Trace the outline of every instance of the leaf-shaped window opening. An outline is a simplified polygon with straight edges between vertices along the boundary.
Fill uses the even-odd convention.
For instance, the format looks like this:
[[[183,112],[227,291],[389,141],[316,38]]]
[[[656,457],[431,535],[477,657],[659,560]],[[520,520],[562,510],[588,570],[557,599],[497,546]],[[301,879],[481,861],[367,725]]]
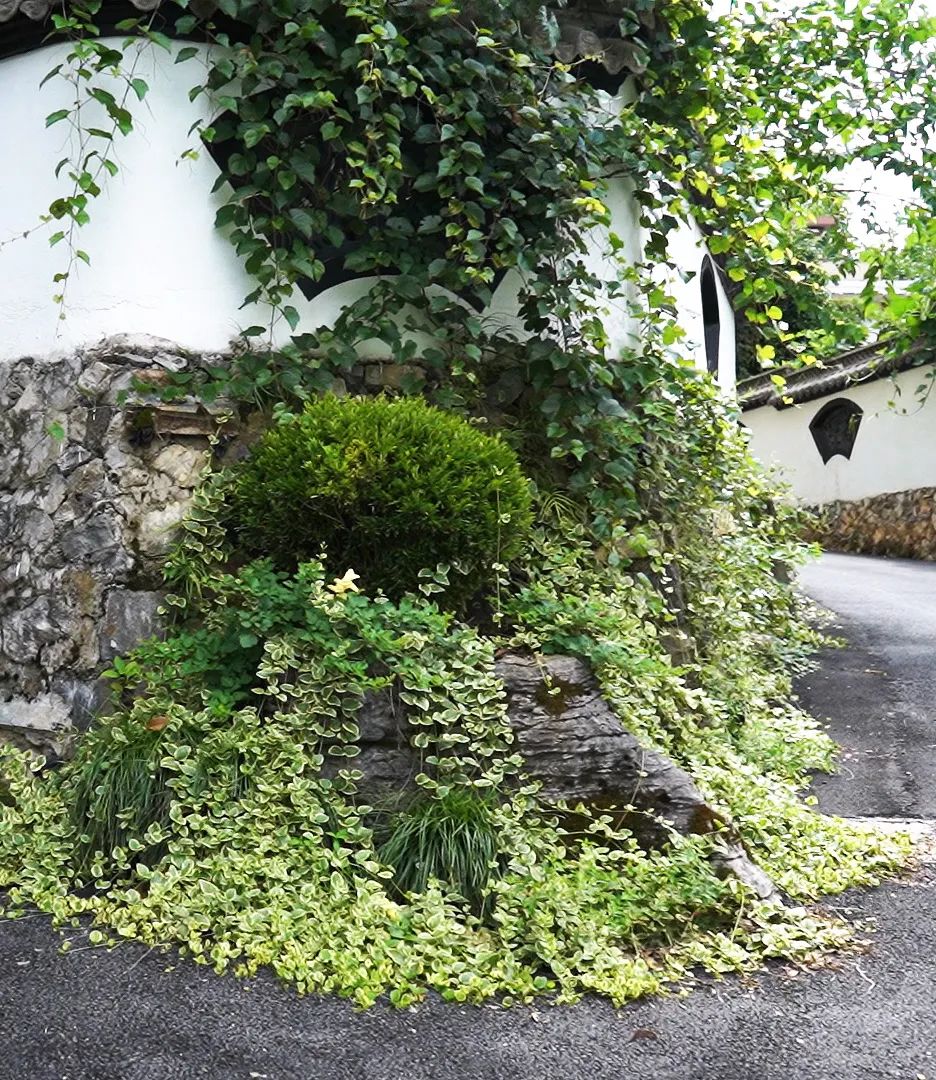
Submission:
[[[706,255],[703,261],[700,279],[706,363],[707,371],[717,377],[719,366],[720,332],[720,317],[715,268],[710,257]]]
[[[296,277],[296,285],[309,302],[334,287],[353,280],[418,272],[430,257],[425,252],[433,245],[428,226],[433,223],[427,215],[424,201],[412,191],[405,192],[391,214],[364,217],[342,174],[343,161],[326,141],[316,137],[314,125],[310,123],[308,132],[293,132],[293,140],[302,146],[308,159],[295,184],[304,185],[308,199],[296,202],[287,212],[292,225],[309,245],[309,273]],[[255,220],[270,222],[278,211],[271,199],[245,172],[241,164],[246,146],[232,132],[237,122],[224,114],[213,122],[212,129],[222,134],[205,143],[207,151],[218,166],[225,180],[241,195],[241,202],[248,201]],[[507,274],[505,268],[490,266],[490,280],[486,288],[455,287],[452,292],[480,313]],[[429,152],[413,141],[405,149],[410,174],[430,171]],[[282,149],[270,133],[255,144],[258,159],[275,154]],[[383,249],[376,252],[371,242],[375,230],[379,230]],[[446,244],[441,239],[434,243],[432,255],[442,256]]]
[[[833,456],[840,455],[849,460],[856,440],[863,412],[859,406],[849,399],[840,398],[826,403],[815,416],[809,426],[814,441],[824,464],[828,463]]]

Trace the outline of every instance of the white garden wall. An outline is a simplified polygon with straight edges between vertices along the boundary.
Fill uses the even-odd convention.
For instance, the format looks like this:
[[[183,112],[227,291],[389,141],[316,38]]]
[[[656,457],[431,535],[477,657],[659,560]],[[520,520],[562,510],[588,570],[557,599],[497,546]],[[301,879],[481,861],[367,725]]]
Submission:
[[[931,399],[921,406],[916,394],[917,387],[928,383],[928,368],[918,368],[892,376],[855,384],[838,393],[799,405],[778,410],[770,404],[743,413],[743,423],[750,431],[750,446],[756,458],[777,468],[779,475],[791,485],[794,496],[803,504],[814,506],[840,501],[854,501],[885,493],[936,487],[936,401]],[[846,397],[864,411],[850,459],[837,455],[824,465],[809,428],[811,420],[827,402]]]
[[[91,267],[80,265],[68,286],[64,321],[52,301],[54,273],[65,269],[67,253],[64,243],[50,249],[47,239],[60,225],[48,226],[0,248],[0,359],[67,350],[119,333],[153,334],[199,350],[223,350],[241,328],[264,320],[264,313],[240,310],[241,301],[253,286],[229,244],[213,225],[218,200],[209,194],[219,170],[206,152],[193,162],[179,157],[198,137],[188,133],[192,123],[202,119],[201,102],[189,103],[188,90],[199,78],[192,61],[177,66],[168,52],[148,45],[141,47],[137,72],[151,87],[144,102],[131,104],[136,131],[116,143],[120,174],[108,180],[105,193],[90,205],[91,223],[78,231],[77,244],[91,255]],[[64,188],[54,177],[55,164],[68,153],[72,136],[66,121],[44,129],[44,116],[69,104],[69,86],[55,78],[38,90],[41,79],[67,53],[68,46],[56,45],[0,62],[0,100],[5,101],[6,145],[16,148],[15,164],[0,174],[0,242],[32,226]],[[342,304],[367,286],[356,283],[343,286],[309,306],[296,303],[316,324],[332,320]]]
[[[695,361],[697,367],[704,370],[706,366],[700,273],[707,250],[703,235],[697,226],[683,223],[670,237],[670,256],[677,269],[667,273],[667,286],[676,303],[680,324],[687,334],[681,346]],[[736,363],[734,312],[722,283],[716,275],[720,329],[719,351],[717,381],[723,390],[730,392],[735,387]]]
[[[68,45],[53,45],[0,62],[0,98],[5,106],[7,158],[0,179],[0,360],[70,351],[115,334],[152,334],[195,350],[222,351],[244,326],[265,322],[264,311],[241,310],[241,300],[253,287],[228,242],[213,226],[218,197],[209,195],[218,171],[207,152],[192,161],[180,157],[193,144],[192,125],[203,118],[204,98],[190,103],[187,91],[197,80],[196,61],[175,65],[171,54],[148,45],[141,46],[136,71],[151,87],[144,103],[132,103],[136,131],[116,142],[120,173],[107,181],[105,194],[90,204],[91,223],[78,231],[77,245],[88,252],[92,265],[73,267],[62,320],[53,299],[53,274],[67,269],[67,245],[49,246],[48,239],[60,224],[42,226],[23,238],[64,188],[64,178],[55,180],[55,164],[68,154],[74,134],[66,121],[45,129],[45,115],[70,105],[68,84],[55,78],[39,89],[40,80],[67,54]],[[674,238],[673,251],[681,270],[667,281],[678,302],[680,321],[687,333],[683,348],[705,368],[699,274],[705,250],[699,231],[685,226]],[[293,299],[306,327],[332,323],[342,306],[367,291],[367,280],[342,284],[307,303],[301,295]],[[641,240],[637,206],[625,181],[615,181],[610,195],[614,231],[624,239],[632,259],[640,258]],[[718,381],[728,390],[734,382],[734,339],[731,307],[719,284],[722,325]],[[635,331],[623,304],[609,302],[607,319],[613,345],[632,344]],[[510,320],[517,282],[504,281],[487,316]],[[605,238],[597,236],[592,258],[594,268],[611,276],[615,266],[604,254]]]

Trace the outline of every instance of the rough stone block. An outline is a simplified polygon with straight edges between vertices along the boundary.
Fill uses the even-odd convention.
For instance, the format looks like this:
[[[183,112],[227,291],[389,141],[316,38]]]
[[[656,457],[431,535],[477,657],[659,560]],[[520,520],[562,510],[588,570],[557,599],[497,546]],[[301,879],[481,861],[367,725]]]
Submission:
[[[495,669],[505,683],[509,721],[528,777],[541,783],[540,796],[550,803],[566,803],[573,819],[578,804],[612,814],[650,848],[666,844],[674,834],[717,833],[718,844],[711,863],[719,874],[741,879],[762,898],[777,892],[769,878],[750,859],[729,822],[709,806],[689,775],[668,759],[640,743],[624,726],[605,700],[588,665],[571,656],[538,657],[510,655],[499,660]],[[423,766],[419,752],[412,747],[401,707],[388,692],[367,696],[358,717],[360,751],[352,766],[362,774],[358,791],[367,801],[397,794],[411,786]]]
[[[104,618],[100,628],[100,654],[102,659],[110,660],[131,650],[142,641],[160,632],[160,620],[158,612],[162,599],[159,593],[116,588],[107,595]]]
[[[123,333],[110,336],[91,349],[86,350],[85,356],[118,367],[143,367],[153,364],[160,366],[166,370],[176,372],[184,370],[190,362],[190,356],[186,351],[170,340],[142,333]]]
[[[66,701],[56,694],[48,693],[30,701],[18,698],[7,701],[0,701],[0,727],[46,733],[52,733],[69,727],[71,718],[69,706]]]
[[[141,555],[151,558],[158,558],[165,555],[171,545],[176,528],[184,517],[188,507],[188,500],[147,511],[141,515],[137,524],[137,541]]]
[[[72,726],[80,731],[86,729],[95,717],[106,710],[110,697],[110,688],[104,680],[98,678],[90,679],[82,679],[66,674],[61,674],[52,680],[51,691],[64,700],[68,708]]]
[[[196,487],[208,457],[206,451],[195,446],[170,443],[159,450],[150,462],[152,468],[170,477],[178,486],[189,489]]]
[[[77,387],[80,393],[90,398],[96,398],[104,394],[107,390],[114,373],[113,367],[98,360],[88,365],[81,373],[77,382]]]
[[[130,567],[132,560],[122,548],[121,526],[114,515],[103,513],[93,516],[83,523],[70,530],[61,538],[60,545],[63,553],[70,562],[97,565],[108,568],[115,573]]]
[[[375,362],[367,365],[365,369],[365,385],[371,388],[401,389],[406,379],[422,377],[423,373],[421,369],[413,365]]]
[[[11,660],[21,663],[36,663],[41,646],[55,641],[62,632],[53,620],[52,603],[50,597],[44,595],[20,610],[4,616],[0,636],[3,654]]]

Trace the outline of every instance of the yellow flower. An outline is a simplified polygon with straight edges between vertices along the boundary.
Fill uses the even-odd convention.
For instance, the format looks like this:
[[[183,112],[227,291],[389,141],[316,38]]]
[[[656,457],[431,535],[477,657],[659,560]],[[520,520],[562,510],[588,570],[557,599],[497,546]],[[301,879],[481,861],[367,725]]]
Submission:
[[[360,592],[359,587],[354,583],[360,576],[353,569],[349,569],[342,577],[336,578],[334,582],[326,587],[337,596],[342,596],[349,592]]]

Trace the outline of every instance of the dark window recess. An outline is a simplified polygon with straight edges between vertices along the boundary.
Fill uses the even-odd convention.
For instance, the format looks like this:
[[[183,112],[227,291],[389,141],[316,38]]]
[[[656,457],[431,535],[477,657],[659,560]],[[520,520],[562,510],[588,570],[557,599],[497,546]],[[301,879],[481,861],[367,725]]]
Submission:
[[[236,41],[249,41],[250,29],[218,11],[214,0],[195,0],[187,5],[187,12],[203,20],[210,14],[212,31],[210,36],[203,21],[190,31],[180,34],[175,26],[178,10],[173,14],[168,4],[160,6],[161,0],[106,0],[95,13],[93,21],[98,30],[97,38],[115,37],[126,38],[128,32],[120,26],[127,20],[141,20],[153,31],[158,31],[173,39],[197,42],[210,42],[216,35],[227,34]],[[69,31],[58,31],[51,20],[54,13],[62,14],[63,4],[58,0],[0,0],[0,59],[43,48],[52,42],[69,42]]]
[[[715,270],[711,258],[707,255],[703,261],[700,279],[706,361],[707,371],[714,375],[718,375],[720,338],[720,319]]]
[[[296,285],[306,299],[310,301],[331,288],[350,281],[380,276],[389,277],[397,276],[401,271],[395,267],[385,266],[377,268],[357,269],[353,268],[353,257],[363,245],[363,239],[352,237],[347,237],[340,247],[323,242],[313,243],[316,258],[324,265],[324,274],[317,280],[307,277],[297,279]],[[458,293],[458,297],[480,313],[489,304],[492,295],[505,278],[507,270],[493,267],[492,279],[486,289],[477,291],[466,289]],[[230,157],[241,150],[233,139],[204,144],[208,152],[220,169],[225,170]],[[399,216],[408,220],[414,236],[424,218],[416,201],[412,201],[400,210]],[[363,221],[360,226],[362,234],[367,225]],[[348,259],[352,259],[352,266],[348,266]]]
[[[815,416],[809,425],[810,431],[823,462],[828,463],[831,458],[839,454],[849,460],[857,437],[863,411],[859,406],[848,399],[841,398],[826,403]]]

